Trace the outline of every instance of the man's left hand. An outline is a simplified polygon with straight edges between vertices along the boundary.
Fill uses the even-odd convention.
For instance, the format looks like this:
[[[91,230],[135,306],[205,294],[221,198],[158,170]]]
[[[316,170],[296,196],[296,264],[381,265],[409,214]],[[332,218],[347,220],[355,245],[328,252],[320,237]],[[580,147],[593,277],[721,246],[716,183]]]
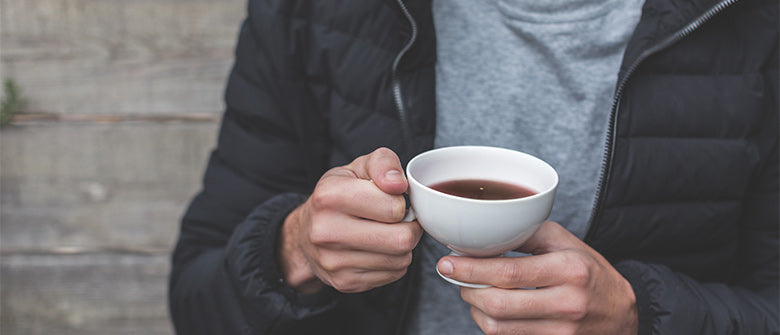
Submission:
[[[601,255],[558,224],[553,222],[546,222],[518,251],[534,254],[530,256],[481,259],[476,258],[449,256],[442,258],[438,264],[439,271],[451,278],[462,282],[484,284],[494,286],[489,288],[461,288],[461,297],[472,306],[470,315],[486,334],[637,334],[638,321],[635,295],[628,281]],[[533,287],[537,289],[520,289]]]

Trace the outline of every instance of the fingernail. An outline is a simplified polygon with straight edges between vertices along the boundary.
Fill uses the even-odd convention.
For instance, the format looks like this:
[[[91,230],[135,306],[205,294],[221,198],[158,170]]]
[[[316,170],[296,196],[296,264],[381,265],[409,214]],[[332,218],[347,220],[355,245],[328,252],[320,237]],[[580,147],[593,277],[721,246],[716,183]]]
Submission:
[[[396,170],[390,170],[385,173],[385,176],[386,180],[391,181],[402,181],[404,178],[400,171]]]
[[[439,265],[439,272],[443,275],[449,277],[452,275],[453,271],[453,267],[452,263],[448,260],[443,260]]]

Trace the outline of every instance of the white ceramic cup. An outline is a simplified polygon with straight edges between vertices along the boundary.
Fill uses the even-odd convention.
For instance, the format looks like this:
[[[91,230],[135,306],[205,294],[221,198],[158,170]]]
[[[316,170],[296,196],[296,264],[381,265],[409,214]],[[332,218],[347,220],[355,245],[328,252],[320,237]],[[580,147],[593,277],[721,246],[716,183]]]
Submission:
[[[540,159],[528,154],[504,148],[480,146],[454,146],[435,149],[419,154],[408,163],[406,171],[409,182],[409,193],[411,208],[405,220],[418,220],[424,230],[436,240],[451,249],[454,255],[477,257],[495,257],[519,247],[547,220],[552,208],[558,182],[558,175],[550,165]],[[497,181],[519,185],[537,192],[527,197],[503,200],[483,200],[455,196],[434,190],[430,186],[446,181],[476,179]],[[445,280],[462,286],[481,287],[487,286],[459,282],[443,276]]]

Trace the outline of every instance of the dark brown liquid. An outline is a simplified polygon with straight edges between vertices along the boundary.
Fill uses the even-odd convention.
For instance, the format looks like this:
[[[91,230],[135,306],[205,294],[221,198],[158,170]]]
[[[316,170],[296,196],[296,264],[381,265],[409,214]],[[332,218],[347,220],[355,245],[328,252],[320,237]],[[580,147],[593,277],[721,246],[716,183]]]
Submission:
[[[494,200],[501,200],[521,198],[530,196],[536,194],[537,192],[523,186],[515,184],[491,180],[471,179],[464,179],[462,180],[454,180],[442,182],[430,186],[433,190],[456,196],[475,199]]]

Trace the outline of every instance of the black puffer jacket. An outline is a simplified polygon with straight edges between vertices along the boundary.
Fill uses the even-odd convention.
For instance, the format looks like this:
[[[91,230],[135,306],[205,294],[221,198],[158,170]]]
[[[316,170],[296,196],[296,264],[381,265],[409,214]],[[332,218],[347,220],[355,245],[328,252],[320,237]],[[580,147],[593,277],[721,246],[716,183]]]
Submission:
[[[434,88],[435,38],[429,1],[373,0],[340,1],[250,0],[226,94],[227,105],[217,146],[208,163],[202,192],[193,200],[182,221],[180,237],[174,253],[170,285],[170,309],[176,329],[180,334],[402,334],[418,270],[415,262],[406,277],[393,284],[361,294],[343,294],[329,290],[310,296],[299,295],[284,285],[276,260],[276,234],[286,215],[305,199],[322,172],[385,145],[397,152],[403,161],[432,146],[435,123]],[[778,334],[779,293],[778,142],[778,6],[777,0],[714,1],[710,0],[648,0],[621,67],[599,195],[586,242],[608,258],[631,283],[637,295],[641,334]]]

